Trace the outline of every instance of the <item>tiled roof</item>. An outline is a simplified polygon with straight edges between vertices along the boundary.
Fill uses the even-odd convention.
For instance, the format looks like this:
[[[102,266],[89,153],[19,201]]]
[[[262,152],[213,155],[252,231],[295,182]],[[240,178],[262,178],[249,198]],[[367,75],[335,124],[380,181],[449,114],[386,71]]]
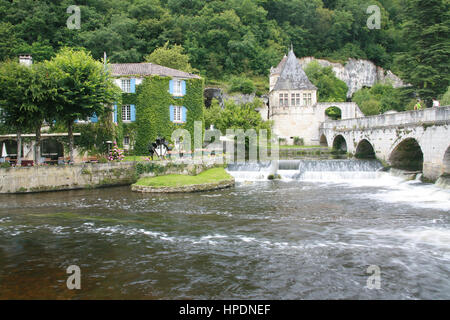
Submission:
[[[273,90],[317,90],[317,87],[312,84],[303,70],[294,53],[292,49],[289,53],[280,76],[275,85]]]
[[[271,70],[271,74],[280,74],[282,71],[287,59],[287,57],[285,54],[283,58],[280,62],[276,68],[272,68]]]
[[[151,63],[121,63],[117,64],[111,64],[109,65],[112,76],[117,77],[122,76],[137,75],[144,76],[157,75],[162,76],[184,78],[189,79],[193,78],[200,79],[200,76],[193,74],[170,68]]]

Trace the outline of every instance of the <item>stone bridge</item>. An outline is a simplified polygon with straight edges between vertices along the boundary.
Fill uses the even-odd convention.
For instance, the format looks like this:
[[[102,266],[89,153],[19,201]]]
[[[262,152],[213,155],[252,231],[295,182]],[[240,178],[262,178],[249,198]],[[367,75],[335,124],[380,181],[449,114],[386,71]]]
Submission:
[[[414,171],[422,171],[424,176],[431,180],[435,180],[442,175],[450,175],[450,106],[436,108],[430,108],[425,110],[404,112],[333,121],[329,120],[322,123],[319,129],[320,145],[329,146],[339,150],[354,154],[357,158],[377,158],[386,162],[396,168]]]

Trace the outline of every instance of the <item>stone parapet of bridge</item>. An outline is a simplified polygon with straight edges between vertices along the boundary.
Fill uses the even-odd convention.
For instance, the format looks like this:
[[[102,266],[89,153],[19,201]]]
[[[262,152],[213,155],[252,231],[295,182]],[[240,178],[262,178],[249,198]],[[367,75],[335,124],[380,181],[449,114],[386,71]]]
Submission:
[[[434,180],[443,175],[450,174],[450,106],[435,108],[431,108],[423,110],[402,112],[334,121],[330,120],[324,122],[320,125],[319,132],[321,143],[329,146],[338,147],[356,155],[362,143],[366,146],[370,144],[377,158],[381,159],[391,164],[401,156],[399,150],[403,150],[405,143],[414,142],[423,154],[423,174],[428,178]]]
[[[399,126],[406,126],[410,125],[415,126],[421,125],[424,123],[448,123],[450,120],[450,106],[435,108],[429,108],[424,110],[400,112],[371,116],[361,117],[334,121],[330,120],[323,122],[320,128],[321,130],[333,128],[338,130],[355,129],[355,128],[362,129],[366,128],[368,129],[372,129],[380,127]]]

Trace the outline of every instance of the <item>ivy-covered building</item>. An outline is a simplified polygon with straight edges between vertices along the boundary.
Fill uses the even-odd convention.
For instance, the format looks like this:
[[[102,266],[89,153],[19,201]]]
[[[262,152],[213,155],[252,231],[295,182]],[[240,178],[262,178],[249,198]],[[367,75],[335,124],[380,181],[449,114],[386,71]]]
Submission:
[[[121,104],[115,104],[112,117],[116,128],[116,137],[118,145],[137,154],[148,154],[148,144],[152,142],[158,137],[165,137],[169,142],[173,131],[179,128],[187,129],[193,138],[195,121],[203,121],[203,107],[204,103],[203,94],[204,84],[202,78],[197,75],[150,63],[122,63],[122,64],[109,64],[109,71],[115,82],[123,91]]]

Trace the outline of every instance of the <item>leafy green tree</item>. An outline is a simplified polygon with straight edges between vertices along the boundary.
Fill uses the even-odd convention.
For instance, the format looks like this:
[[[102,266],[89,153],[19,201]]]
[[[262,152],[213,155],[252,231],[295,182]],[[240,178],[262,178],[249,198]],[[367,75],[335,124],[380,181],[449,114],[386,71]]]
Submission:
[[[403,32],[405,47],[403,51],[398,57],[399,69],[405,80],[413,85],[422,99],[429,101],[433,98],[442,94],[446,91],[450,83],[450,71],[449,67],[450,45],[449,37],[450,27],[450,2],[447,0],[410,0],[405,3],[406,7],[406,20]]]
[[[121,95],[120,90],[113,82],[103,64],[93,59],[90,53],[83,50],[78,51],[68,48],[64,48],[51,60],[46,62],[45,66],[50,77],[56,79],[57,92],[55,99],[51,102],[56,114],[55,118],[67,125],[69,137],[69,141],[70,161],[73,162],[73,128],[74,122],[78,119],[86,119],[96,114],[98,117],[107,116],[111,110],[110,105],[119,100]]]
[[[33,69],[29,67],[20,64],[14,61],[7,61],[0,64],[0,107],[2,110],[2,120],[5,125],[13,130],[17,133],[17,164],[21,165],[22,133],[30,131],[38,125],[42,125],[43,116],[41,110],[37,104],[37,100],[35,92],[39,84],[36,84]]]
[[[254,93],[256,89],[254,84],[252,80],[247,78],[241,77],[232,77],[230,82],[230,87],[229,91],[232,92],[240,92],[244,94],[250,94]]]
[[[221,113],[219,119],[214,123],[215,127],[222,131],[222,133],[225,133],[227,129],[242,129],[246,130],[251,129],[255,129],[257,132],[261,129],[266,129],[269,133],[271,129],[271,122],[263,120],[260,114],[256,109],[260,107],[262,103],[260,100],[256,99],[253,103],[249,103],[241,105],[236,104],[230,100],[225,103],[225,107]]]
[[[169,44],[170,43],[166,42],[163,47],[157,49],[147,56],[145,58],[146,61],[171,68],[181,70],[187,72],[193,72],[194,70],[191,66],[189,62],[189,56],[183,53],[184,50],[182,46],[178,45],[175,45],[169,48]]]
[[[0,61],[4,61],[4,60],[13,58],[15,51],[15,47],[18,45],[19,41],[15,32],[14,33],[14,28],[12,24],[8,22],[0,22]]]
[[[345,82],[337,78],[334,73],[331,67],[321,67],[317,61],[313,61],[305,68],[305,72],[310,80],[318,89],[318,102],[345,102],[346,100],[348,88]]]
[[[219,102],[217,99],[213,99],[210,107],[208,108],[204,107],[204,113],[203,111],[205,123],[205,128],[209,129],[212,125],[217,125],[220,118],[220,116],[223,110],[222,109],[219,104]]]
[[[377,84],[370,88],[363,88],[357,91],[353,96],[352,100],[357,103],[365,115],[374,115],[386,112],[391,110],[398,111],[402,111],[406,110],[411,101],[411,98],[404,94],[400,88],[394,88],[389,84]]]
[[[450,87],[448,87],[446,92],[442,97],[440,102],[441,106],[446,106],[450,105]]]

